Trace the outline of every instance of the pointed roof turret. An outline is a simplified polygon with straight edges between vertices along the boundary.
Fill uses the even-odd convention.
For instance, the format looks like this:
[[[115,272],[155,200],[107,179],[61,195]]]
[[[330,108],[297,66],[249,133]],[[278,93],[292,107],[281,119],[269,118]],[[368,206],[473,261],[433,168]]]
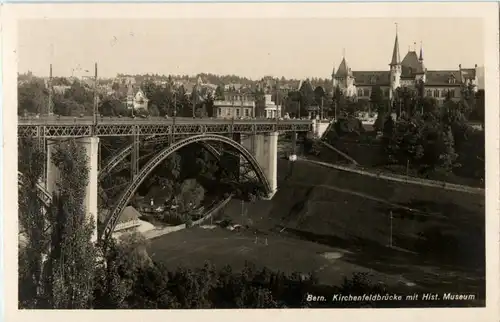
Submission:
[[[422,42],[420,42],[420,48],[419,61],[421,61],[422,63],[423,59],[423,51]]]
[[[397,26],[397,22],[396,24],[396,33],[395,40],[392,57],[391,61],[390,66],[399,65],[400,63],[399,43],[398,39]]]
[[[352,73],[348,67],[345,57],[343,57],[343,58],[336,73],[335,74],[336,77],[343,77],[350,76]]]

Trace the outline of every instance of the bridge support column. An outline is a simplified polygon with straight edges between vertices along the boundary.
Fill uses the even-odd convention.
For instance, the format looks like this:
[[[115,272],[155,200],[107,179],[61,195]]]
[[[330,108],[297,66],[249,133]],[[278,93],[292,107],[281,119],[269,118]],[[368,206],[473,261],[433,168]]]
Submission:
[[[52,196],[56,192],[57,188],[56,184],[59,179],[60,174],[58,169],[52,161],[52,155],[55,150],[55,146],[59,142],[52,140],[47,143],[46,165],[45,169],[46,178],[45,183],[45,187]]]
[[[291,155],[296,155],[297,145],[297,132],[291,132]]]
[[[271,192],[268,196],[268,199],[271,199],[277,191],[277,154],[278,132],[270,132],[272,133],[258,134],[244,137],[241,141],[241,144],[251,152],[263,170],[271,187]]]
[[[98,167],[99,137],[87,137],[78,140],[79,144],[81,144],[85,149],[87,156],[87,158],[89,173],[88,183],[86,188],[85,201],[84,205],[86,211],[86,215],[92,218],[94,225],[94,229],[92,237],[92,241],[96,241],[97,239],[98,210],[98,189],[99,185],[98,178]]]
[[[97,241],[98,202],[98,165],[99,137],[86,137],[84,138],[76,139],[76,142],[83,147],[87,157],[87,166],[89,171],[88,176],[88,183],[85,191],[84,208],[87,216],[91,216],[94,223],[94,230],[91,241]],[[49,193],[53,194],[58,192],[57,183],[60,179],[60,172],[56,165],[52,161],[52,155],[55,150],[57,142],[52,141],[47,147],[47,172],[46,187]]]

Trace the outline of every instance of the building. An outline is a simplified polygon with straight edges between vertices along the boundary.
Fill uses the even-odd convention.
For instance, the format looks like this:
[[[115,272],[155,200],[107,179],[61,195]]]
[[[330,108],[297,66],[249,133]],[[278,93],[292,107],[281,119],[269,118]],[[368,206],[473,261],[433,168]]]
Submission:
[[[255,113],[255,103],[253,95],[244,94],[238,93],[225,93],[225,100],[214,100],[214,108],[216,112],[216,118],[247,118],[254,117]]]
[[[131,206],[127,206],[123,211],[114,230],[115,233],[125,231],[123,230],[128,230],[133,229],[141,225],[140,221],[139,220],[140,214],[135,208]]]
[[[265,97],[265,112],[266,118],[272,118],[281,117],[281,106],[272,101],[272,95],[270,94],[266,94]]]
[[[477,91],[478,79],[478,67],[476,64],[474,68],[463,68],[460,64],[456,70],[428,70],[424,64],[424,58],[422,44],[418,55],[416,49],[408,51],[402,61],[400,58],[398,35],[396,30],[394,45],[388,71],[353,71],[348,64],[345,55],[343,57],[338,69],[333,68],[332,75],[333,87],[339,87],[345,96],[358,99],[369,100],[373,86],[378,86],[381,88],[384,98],[392,100],[397,88],[402,87],[415,87],[421,80],[425,88],[425,96],[432,97],[441,102],[449,95],[452,99],[457,100],[460,98],[462,86],[472,84]]]
[[[136,85],[136,81],[135,77],[131,76],[127,76],[123,75],[121,76],[117,76],[114,80],[113,82],[116,83],[123,85],[129,84],[134,85]]]
[[[134,91],[132,84],[129,84],[128,88],[127,97],[127,108],[130,109],[143,109],[147,110],[148,108],[148,101],[149,101],[144,92],[140,88],[136,91]]]

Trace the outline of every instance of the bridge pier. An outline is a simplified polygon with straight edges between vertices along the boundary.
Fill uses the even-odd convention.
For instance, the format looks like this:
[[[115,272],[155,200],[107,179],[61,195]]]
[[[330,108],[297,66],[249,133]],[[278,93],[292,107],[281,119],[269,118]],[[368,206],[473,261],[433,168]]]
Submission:
[[[266,199],[272,199],[277,190],[277,154],[278,132],[270,132],[272,133],[257,134],[241,137],[240,142],[245,148],[251,152],[261,167],[271,187],[271,191]]]
[[[296,155],[297,149],[297,132],[291,132],[291,146],[292,150],[291,151],[291,155]]]
[[[87,156],[87,166],[89,170],[87,187],[85,191],[84,206],[86,215],[91,217],[94,223],[94,231],[91,239],[94,243],[97,239],[98,204],[98,167],[99,137],[85,137],[76,139],[77,143],[82,146]],[[52,155],[55,150],[58,141],[53,141],[49,144],[47,144],[47,167],[46,188],[50,194],[54,195],[58,191],[57,182],[61,179],[59,170],[57,167],[52,161]]]

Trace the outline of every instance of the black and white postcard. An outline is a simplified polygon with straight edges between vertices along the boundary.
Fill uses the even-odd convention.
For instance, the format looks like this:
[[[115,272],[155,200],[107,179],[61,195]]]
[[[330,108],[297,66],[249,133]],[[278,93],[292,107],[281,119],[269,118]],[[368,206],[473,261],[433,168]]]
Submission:
[[[499,203],[499,6],[494,3],[238,3],[88,4],[10,4],[2,7],[2,39],[4,256],[6,321],[28,321],[35,318],[78,321],[97,319],[144,320],[279,320],[399,320],[448,321],[498,321]]]

